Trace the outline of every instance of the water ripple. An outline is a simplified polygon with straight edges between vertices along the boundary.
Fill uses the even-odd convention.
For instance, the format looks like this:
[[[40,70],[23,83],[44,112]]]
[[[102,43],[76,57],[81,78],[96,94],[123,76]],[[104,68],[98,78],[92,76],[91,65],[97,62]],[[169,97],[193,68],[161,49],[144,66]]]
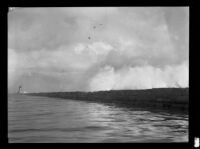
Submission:
[[[18,95],[16,96],[9,96],[8,105],[8,134],[10,142],[188,142],[188,115],[180,114],[174,114],[161,111],[154,112],[141,109],[119,107],[112,105],[107,105],[96,103],[90,103],[81,101],[67,100],[60,100],[52,98],[41,97],[23,96]]]

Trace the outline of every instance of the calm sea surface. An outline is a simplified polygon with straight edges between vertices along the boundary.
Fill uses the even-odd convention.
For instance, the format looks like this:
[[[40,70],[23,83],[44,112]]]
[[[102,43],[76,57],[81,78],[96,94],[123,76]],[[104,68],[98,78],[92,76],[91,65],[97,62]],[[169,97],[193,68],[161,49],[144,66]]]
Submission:
[[[22,142],[26,143],[29,142],[43,142],[41,143],[50,142],[116,142],[184,142],[188,142],[188,115],[180,114],[175,114],[164,112],[153,112],[136,109],[133,109],[95,103],[90,103],[82,101],[77,101],[65,99],[43,97],[22,95],[8,95],[8,132],[9,142]]]

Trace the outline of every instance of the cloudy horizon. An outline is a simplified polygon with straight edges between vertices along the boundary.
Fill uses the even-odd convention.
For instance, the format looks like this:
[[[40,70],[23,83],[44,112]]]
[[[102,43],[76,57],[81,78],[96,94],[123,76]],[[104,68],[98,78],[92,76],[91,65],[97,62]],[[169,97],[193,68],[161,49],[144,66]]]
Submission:
[[[72,91],[91,91],[108,90],[131,89],[144,89],[164,87],[188,87],[189,83],[189,7],[67,7],[61,7],[57,8],[16,8],[8,13],[8,91],[11,93],[17,91],[19,85],[22,85],[24,91],[31,92]]]

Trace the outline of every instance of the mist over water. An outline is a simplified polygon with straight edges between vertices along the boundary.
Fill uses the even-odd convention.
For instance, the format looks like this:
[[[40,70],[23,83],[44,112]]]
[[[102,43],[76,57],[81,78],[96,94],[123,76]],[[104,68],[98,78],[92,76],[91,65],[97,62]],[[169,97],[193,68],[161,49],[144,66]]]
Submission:
[[[38,97],[12,94],[8,96],[8,132],[9,142],[143,142],[188,142],[188,115],[182,114],[175,114],[162,111],[158,112],[147,111],[143,109],[128,108],[96,103],[90,103],[82,101],[76,101],[68,99],[61,99],[42,97]]]

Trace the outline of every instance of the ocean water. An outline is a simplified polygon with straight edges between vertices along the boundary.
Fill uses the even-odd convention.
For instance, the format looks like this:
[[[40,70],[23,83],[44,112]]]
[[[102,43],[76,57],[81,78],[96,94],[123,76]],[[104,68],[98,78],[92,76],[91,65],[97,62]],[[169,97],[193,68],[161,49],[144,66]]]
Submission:
[[[51,143],[86,142],[142,142],[140,143],[149,142],[188,142],[188,115],[184,114],[177,114],[161,111],[154,112],[141,109],[128,108],[102,104],[98,103],[90,103],[83,101],[77,101],[66,99],[53,98],[13,94],[8,96],[8,135],[10,143]]]

